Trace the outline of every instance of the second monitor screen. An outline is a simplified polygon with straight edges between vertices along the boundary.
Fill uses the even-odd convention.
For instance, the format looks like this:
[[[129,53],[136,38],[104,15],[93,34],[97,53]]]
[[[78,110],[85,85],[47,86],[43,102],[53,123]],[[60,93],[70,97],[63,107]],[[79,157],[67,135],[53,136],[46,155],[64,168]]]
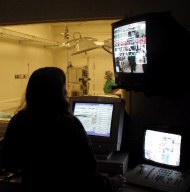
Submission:
[[[111,131],[112,116],[114,105],[115,104],[109,103],[84,103],[78,102],[80,103],[75,103],[74,111],[74,115],[80,120],[84,127],[88,135],[110,137]]]

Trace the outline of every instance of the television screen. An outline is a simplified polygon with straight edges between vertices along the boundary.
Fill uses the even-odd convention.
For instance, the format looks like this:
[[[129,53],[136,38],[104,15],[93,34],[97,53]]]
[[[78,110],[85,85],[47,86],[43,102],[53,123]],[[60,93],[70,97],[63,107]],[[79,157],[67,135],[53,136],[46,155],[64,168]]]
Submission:
[[[179,167],[181,162],[180,163],[181,155],[181,147],[182,137],[180,134],[174,133],[165,132],[156,130],[146,129],[145,133],[144,142],[144,156],[145,160],[150,161],[153,163],[157,163],[162,165],[175,167]]]
[[[146,37],[146,21],[144,20],[145,21],[135,22],[131,23],[117,27],[113,28],[114,40],[113,38],[114,44],[114,59],[116,64],[115,67],[115,71],[117,72],[140,73],[144,73],[143,65],[147,64],[147,58]]]
[[[127,90],[141,91],[158,95],[169,94],[173,91],[174,95],[178,86],[181,91],[186,91],[187,84],[189,76],[187,70],[182,69],[189,69],[188,60],[188,51],[179,49],[179,47],[183,47],[190,42],[190,37],[188,31],[183,28],[172,16],[170,12],[163,12],[159,13],[149,13],[126,18],[112,24],[113,65],[116,84],[118,88],[123,88]],[[179,72],[179,62],[182,70]]]
[[[114,151],[119,151],[121,147],[122,135],[124,120],[125,101],[121,98],[101,96],[79,96],[75,97],[69,97],[69,101],[71,105],[73,113],[82,123],[90,139],[94,150],[96,154],[108,154]]]
[[[100,136],[105,137],[110,137],[111,133],[111,127],[113,111],[114,104],[112,103],[93,103],[89,102],[89,103],[80,102],[76,102],[75,104],[74,111],[74,115],[80,120],[84,127],[88,135]]]

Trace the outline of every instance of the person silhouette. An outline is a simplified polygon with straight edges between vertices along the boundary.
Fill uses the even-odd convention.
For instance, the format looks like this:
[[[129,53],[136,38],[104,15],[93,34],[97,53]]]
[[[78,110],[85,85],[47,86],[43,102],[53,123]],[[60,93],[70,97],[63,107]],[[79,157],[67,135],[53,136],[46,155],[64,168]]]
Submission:
[[[4,137],[1,155],[1,168],[10,172],[15,172],[19,170],[21,174],[20,191],[34,192],[38,190],[41,191],[63,191],[67,189],[69,191],[76,191],[107,192],[112,192],[112,187],[109,179],[98,172],[96,159],[89,139],[81,123],[72,113],[67,99],[66,78],[64,71],[56,67],[43,67],[34,71],[30,77],[27,86],[25,96],[25,106],[21,108],[11,119],[9,123]]]
[[[136,70],[136,57],[133,55],[129,55],[131,56],[128,56],[129,65],[131,68],[131,73],[135,72]]]

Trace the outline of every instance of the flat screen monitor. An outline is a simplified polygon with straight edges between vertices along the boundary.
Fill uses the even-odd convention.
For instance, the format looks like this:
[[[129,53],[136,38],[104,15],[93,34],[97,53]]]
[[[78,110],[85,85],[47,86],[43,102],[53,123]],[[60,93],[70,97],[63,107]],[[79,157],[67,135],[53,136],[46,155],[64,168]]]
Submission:
[[[72,107],[73,114],[80,120],[84,127],[92,143],[94,150],[96,154],[104,154],[120,150],[122,138],[122,134],[124,119],[124,112],[125,104],[124,100],[120,98],[99,96],[80,96],[76,97],[70,97],[69,100]]]

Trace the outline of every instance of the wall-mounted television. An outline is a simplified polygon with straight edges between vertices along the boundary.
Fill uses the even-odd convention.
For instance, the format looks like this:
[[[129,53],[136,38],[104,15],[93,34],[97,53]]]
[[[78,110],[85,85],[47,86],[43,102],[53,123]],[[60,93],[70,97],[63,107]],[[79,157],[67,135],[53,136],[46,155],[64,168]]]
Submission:
[[[170,12],[163,12],[159,13],[155,12],[156,13],[149,13],[123,19],[112,24],[113,61],[115,79],[118,86],[127,90],[144,91],[156,93],[168,92],[176,90],[176,87],[182,88],[187,76],[189,76],[185,69],[189,68],[188,61],[188,51],[180,48],[189,43],[189,33],[180,25],[176,21],[172,16]]]
[[[80,120],[84,127],[92,143],[95,152],[97,156],[105,159],[109,158],[113,151],[119,151],[121,147],[122,135],[123,126],[124,122],[124,113],[125,103],[123,99],[114,97],[94,96],[78,96],[76,97],[70,97],[69,99],[72,109],[74,115]]]

